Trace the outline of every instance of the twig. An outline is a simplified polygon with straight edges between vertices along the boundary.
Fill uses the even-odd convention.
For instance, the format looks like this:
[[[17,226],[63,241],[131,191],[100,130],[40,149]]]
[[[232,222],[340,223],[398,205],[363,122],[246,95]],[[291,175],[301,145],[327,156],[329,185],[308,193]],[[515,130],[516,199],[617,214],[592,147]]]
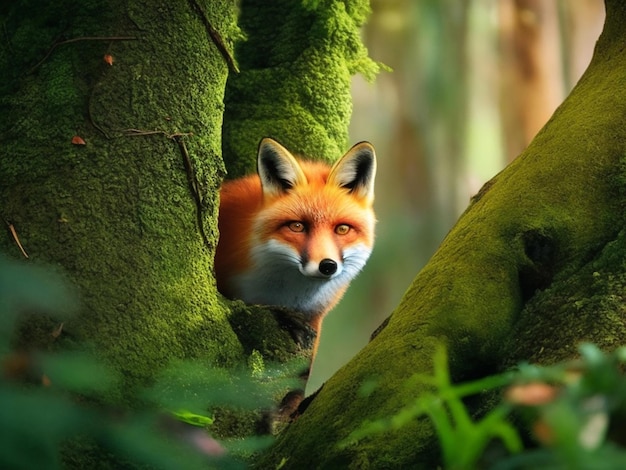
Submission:
[[[164,131],[160,130],[156,130],[150,131],[138,129],[131,128],[123,131],[122,131],[125,135],[130,136],[142,136],[155,135],[159,134],[167,136],[168,134]]]
[[[212,25],[202,9],[196,0],[188,0],[191,7],[198,15],[202,21],[207,31],[213,42],[225,60],[230,71],[234,73],[240,73],[239,69],[233,57],[228,49],[219,33]]]
[[[211,245],[204,230],[204,227],[202,219],[202,197],[200,187],[187,149],[183,139],[182,138],[182,134],[174,137],[173,138],[177,143],[183,157],[183,161],[187,176],[190,189],[196,205],[197,224],[202,238],[206,246],[210,248]]]
[[[14,239],[14,240],[21,251],[24,257],[28,259],[29,257],[27,253],[25,251],[20,241],[16,231],[13,225],[6,220],[4,221],[7,225]]]
[[[79,37],[66,40],[60,41],[55,42],[42,59],[26,73],[31,74],[44,62],[45,62],[55,49],[59,46],[72,43],[83,41],[118,41],[133,40],[137,40],[137,37],[133,36],[87,36],[83,37]]]
[[[122,132],[127,136],[137,136],[160,135],[165,135],[169,139],[174,139],[178,137],[190,136],[194,133],[182,133],[178,132],[174,133],[168,133],[162,130],[146,130],[130,128],[131,129],[126,129]]]
[[[109,141],[110,137],[106,131],[98,124],[95,121],[92,110],[92,105],[93,97],[96,87],[99,85],[96,83],[92,88],[89,96],[87,108],[88,116],[89,121],[94,128],[100,132],[101,132],[104,137]]]

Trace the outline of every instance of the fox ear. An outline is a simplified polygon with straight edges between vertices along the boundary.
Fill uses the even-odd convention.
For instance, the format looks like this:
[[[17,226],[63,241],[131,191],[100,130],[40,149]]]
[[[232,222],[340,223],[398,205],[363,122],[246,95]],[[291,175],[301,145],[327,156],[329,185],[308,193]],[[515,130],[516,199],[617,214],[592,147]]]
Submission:
[[[328,183],[349,189],[349,191],[357,196],[366,200],[370,203],[374,200],[374,182],[376,171],[376,160],[375,151],[372,145],[368,142],[361,142],[356,144],[341,157],[333,166],[328,178]]]
[[[306,183],[306,178],[298,162],[289,151],[276,141],[270,138],[263,138],[259,145],[257,164],[257,171],[260,178],[263,190],[263,194],[276,196],[285,193],[297,185]]]

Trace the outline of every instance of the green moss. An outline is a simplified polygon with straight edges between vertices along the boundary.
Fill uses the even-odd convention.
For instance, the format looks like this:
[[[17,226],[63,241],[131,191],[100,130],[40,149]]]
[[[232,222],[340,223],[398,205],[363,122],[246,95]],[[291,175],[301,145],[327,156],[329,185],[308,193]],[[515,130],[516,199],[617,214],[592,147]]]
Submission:
[[[262,419],[261,413],[257,411],[243,410],[233,410],[221,409],[216,412],[215,421],[211,428],[211,433],[220,439],[242,438],[240,436],[251,436],[255,434]]]
[[[263,136],[272,136],[296,153],[331,161],[341,156],[348,146],[348,125],[351,113],[350,79],[353,74],[359,72],[371,78],[379,66],[367,58],[367,52],[360,39],[359,29],[369,11],[368,1],[352,2],[335,1],[298,3],[289,1],[267,2],[249,0],[242,2],[240,24],[247,37],[237,44],[236,55],[242,73],[229,76],[225,99],[226,107],[223,132],[223,154],[230,178],[255,171],[257,145]]]
[[[268,307],[253,305],[246,305],[239,301],[230,302],[229,323],[242,344],[247,355],[259,354],[264,360],[274,363],[285,363],[299,357],[305,359],[310,357],[315,334],[306,321],[302,314],[273,307]]]
[[[253,376],[258,377],[262,376],[266,370],[264,361],[261,353],[254,348],[248,358],[248,366]]]

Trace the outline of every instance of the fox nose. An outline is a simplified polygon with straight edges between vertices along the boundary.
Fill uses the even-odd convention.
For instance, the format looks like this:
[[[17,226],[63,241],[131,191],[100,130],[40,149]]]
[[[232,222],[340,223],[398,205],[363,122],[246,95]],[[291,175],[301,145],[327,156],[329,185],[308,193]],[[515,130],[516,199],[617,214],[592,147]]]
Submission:
[[[334,274],[337,270],[337,264],[334,260],[330,259],[324,259],[320,262],[319,267],[319,269],[320,273],[326,276],[330,276]]]

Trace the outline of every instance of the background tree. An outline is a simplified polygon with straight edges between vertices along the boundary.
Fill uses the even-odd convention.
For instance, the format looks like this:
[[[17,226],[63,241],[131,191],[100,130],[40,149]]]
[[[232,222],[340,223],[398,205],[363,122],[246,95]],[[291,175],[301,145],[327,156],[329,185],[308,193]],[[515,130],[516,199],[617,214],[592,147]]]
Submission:
[[[413,373],[430,374],[435,351],[440,344],[448,346],[453,379],[462,380],[493,373],[524,359],[548,364],[574,355],[577,342],[590,339],[608,350],[625,342],[626,334],[621,316],[624,267],[619,254],[623,249],[623,159],[626,137],[621,118],[626,110],[626,99],[621,85],[626,78],[626,64],[621,45],[626,35],[626,9],[622,2],[608,0],[606,24],[589,67],[571,94],[524,152],[514,162],[482,188],[425,268],[420,272],[381,332],[353,359],[326,383],[301,416],[287,430],[261,466],[286,462],[285,468],[296,468],[304,463],[317,468],[405,468],[435,468],[439,456],[432,446],[433,431],[427,420],[416,420],[377,439],[364,439],[342,448],[336,446],[365,421],[392,416],[411,404],[426,387],[408,388],[406,380]]]

